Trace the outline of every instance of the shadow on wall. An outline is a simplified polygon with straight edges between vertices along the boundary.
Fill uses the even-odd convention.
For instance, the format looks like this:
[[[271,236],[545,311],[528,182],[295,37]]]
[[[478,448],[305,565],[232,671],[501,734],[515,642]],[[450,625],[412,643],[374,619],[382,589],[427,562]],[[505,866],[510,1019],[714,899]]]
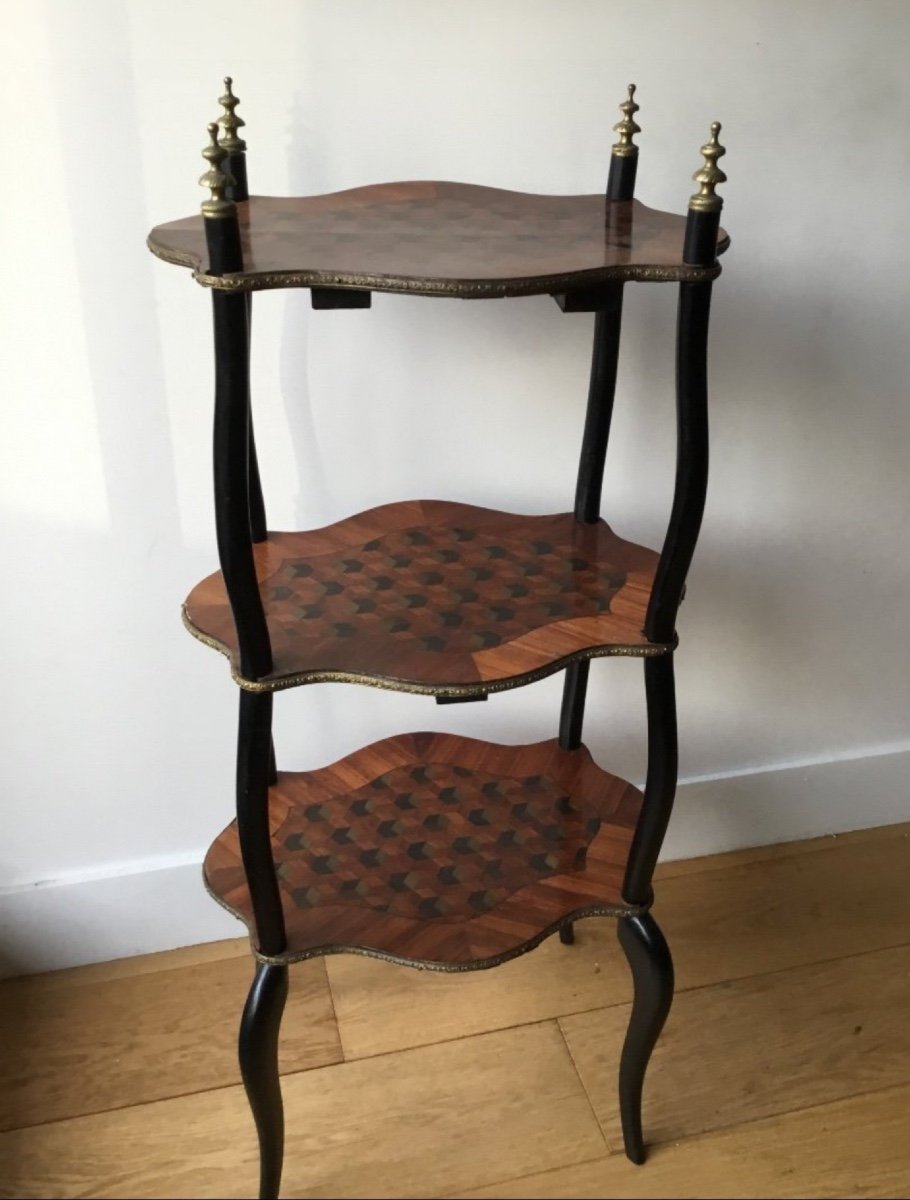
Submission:
[[[103,0],[93,10],[107,41],[106,71],[88,75],[71,47],[78,42],[69,26],[82,19],[76,7],[49,5],[46,39],[53,58],[52,81],[60,131],[59,144],[65,171],[65,208],[72,226],[86,344],[113,533],[123,532],[136,549],[180,527],[161,347],[153,332],[156,301],[152,278],[153,260],[143,246],[144,234],[151,224],[139,182],[144,174],[136,133],[139,123],[131,68],[127,7],[114,0]],[[115,118],[120,129],[107,137],[71,137],[75,112],[82,129],[109,129]],[[158,400],[137,414],[136,396]],[[135,603],[142,603],[141,591],[136,592]]]

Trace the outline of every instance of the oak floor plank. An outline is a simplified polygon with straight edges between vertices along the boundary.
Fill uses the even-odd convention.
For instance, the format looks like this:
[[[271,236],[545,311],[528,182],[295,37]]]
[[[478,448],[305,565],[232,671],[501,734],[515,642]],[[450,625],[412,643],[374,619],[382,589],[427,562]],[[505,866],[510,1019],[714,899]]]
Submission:
[[[910,1083],[910,947],[902,947],[703,988],[678,996],[649,1068],[643,1116],[648,1145],[663,1144],[740,1123],[834,1101],[856,1094]],[[628,1005],[562,1018],[559,1023],[611,1149],[620,1152],[622,1143],[616,1096],[619,1055],[630,1011]]]
[[[283,1080],[288,1132],[283,1196],[429,1196],[569,1164],[604,1153],[604,1141],[558,1028],[552,1022],[296,1074]],[[258,1176],[254,1134],[242,1089],[231,1088],[0,1134],[0,1194],[21,1197],[233,1197],[253,1194]]]
[[[804,858],[808,855],[842,848],[844,844],[876,843],[910,837],[910,821],[881,826],[852,830],[845,833],[827,834],[812,838],[738,849],[724,852],[661,863],[656,868],[655,881],[714,870],[722,870],[770,860],[797,856]]]
[[[828,851],[767,861],[754,861],[721,872],[707,871],[666,881],[659,889],[655,915],[665,931],[677,963],[677,987],[684,989],[910,943],[910,835],[899,825],[891,836],[878,839],[838,837]]]
[[[594,918],[577,923],[577,945],[566,948],[554,936],[530,953],[494,969],[461,974],[419,972],[388,963],[342,955],[326,961],[345,1056],[348,1060],[533,1022],[630,999],[631,990],[612,919]]]
[[[866,1094],[657,1148],[642,1167],[634,1166],[620,1154],[476,1189],[449,1193],[465,1200],[528,1200],[592,1200],[609,1197],[630,1200],[726,1200],[731,1197],[773,1197],[777,1200],[801,1200],[812,1197],[855,1197],[906,1198],[910,1184],[910,1086]]]
[[[658,883],[655,915],[665,931],[677,965],[678,991],[910,942],[910,839],[906,825],[879,831],[811,841],[804,856],[790,843],[777,856],[739,853],[731,865],[716,869],[708,859],[704,871],[676,873]],[[630,991],[627,966],[617,946],[613,919],[595,918],[578,922],[576,946],[563,947],[553,938],[529,955],[494,970],[463,976],[429,974],[353,956],[338,956],[326,962],[346,1058],[360,1057],[628,1002]]]
[[[0,1025],[5,1049],[0,1057],[0,1129],[10,1129],[225,1086],[239,1081],[235,1045],[240,1015],[254,967],[248,954],[87,984],[45,987],[42,975],[0,982]],[[340,1061],[342,1055],[323,963],[319,960],[294,969],[282,1038],[282,1065],[284,1070],[299,1070]]]

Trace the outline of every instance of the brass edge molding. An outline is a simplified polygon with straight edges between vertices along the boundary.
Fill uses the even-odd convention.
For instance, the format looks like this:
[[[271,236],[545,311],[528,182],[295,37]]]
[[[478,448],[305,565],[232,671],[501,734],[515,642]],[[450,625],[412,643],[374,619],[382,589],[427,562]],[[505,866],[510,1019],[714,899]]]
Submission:
[[[253,956],[259,962],[270,965],[289,965],[315,958],[346,953],[380,960],[416,969],[438,973],[457,974],[492,968],[530,952],[545,940],[573,922],[590,917],[610,917],[617,919],[643,915],[649,911],[653,902],[653,893],[645,905],[590,905],[565,915],[529,940],[514,948],[488,958],[465,963],[448,964],[419,959],[412,959],[361,946],[335,943],[298,952],[288,952],[271,956],[262,954],[255,946],[253,932],[247,924],[245,918],[210,887],[203,867],[202,874],[204,890],[219,906],[240,921],[248,931]]]
[[[726,182],[727,176],[718,166],[718,159],[726,153],[726,149],[719,142],[719,134],[722,128],[720,122],[712,122],[710,140],[699,149],[705,161],[703,165],[692,177],[699,185],[699,191],[690,198],[689,209],[700,212],[719,213],[723,205],[723,198],[717,195],[715,189],[718,184]]]
[[[318,957],[349,953],[419,970],[444,974],[460,974],[493,968],[520,957],[533,950],[545,940],[573,922],[589,917],[610,917],[617,919],[642,915],[650,910],[650,904],[642,906],[620,905],[592,905],[572,912],[519,946],[490,957],[469,962],[449,964],[426,960],[409,958],[360,946],[336,944],[273,957],[262,955],[251,942],[253,954],[257,961],[273,965],[291,964]]]
[[[199,257],[189,252],[183,252],[164,247],[154,241],[150,233],[146,240],[146,245],[152,254],[161,260],[172,264],[188,268],[194,271],[199,267]]]
[[[628,99],[619,105],[620,111],[624,114],[622,120],[613,126],[613,131],[619,135],[619,140],[612,145],[612,157],[638,157],[639,148],[632,140],[635,134],[640,133],[641,129],[634,119],[634,114],[641,108],[634,100],[636,85],[632,82],[628,87]]]
[[[194,638],[225,656],[230,662],[232,680],[244,690],[256,694],[282,691],[296,687],[322,683],[348,683],[401,693],[457,699],[464,699],[508,691],[542,680],[576,662],[605,657],[655,657],[673,653],[678,645],[678,637],[671,643],[655,643],[644,645],[614,645],[586,648],[529,672],[500,680],[460,685],[443,685],[422,684],[342,671],[316,670],[289,675],[273,679],[251,680],[241,675],[234,666],[230,649],[223,643],[197,629],[192,623],[184,604],[180,610],[184,626]]]
[[[448,298],[501,298],[551,294],[618,280],[633,282],[706,282],[718,278],[722,269],[719,264],[703,267],[680,264],[666,267],[625,265],[599,269],[590,273],[489,281],[437,281],[404,277],[360,275],[301,270],[215,276],[199,270],[193,270],[193,277],[202,287],[228,291],[254,291],[298,287],[328,287],[351,288],[387,293],[399,293]]]
[[[577,275],[550,277],[541,285],[539,280],[496,281],[492,284],[475,282],[469,285],[440,284],[434,291],[425,281],[319,272],[285,272],[214,276],[199,270],[199,257],[193,253],[174,250],[156,243],[150,234],[146,240],[147,249],[160,260],[192,270],[194,279],[203,287],[229,291],[251,291],[298,287],[331,287],[365,289],[389,294],[402,293],[421,294],[431,298],[448,295],[455,290],[465,298],[473,298],[463,290],[468,286],[473,287],[478,298],[497,298],[505,294],[505,288],[515,297],[571,290],[577,287],[589,287],[618,278],[630,281],[653,282],[703,282],[717,278],[723,270],[719,263],[705,268],[681,264],[675,267],[623,267],[604,269],[592,281]],[[728,233],[718,240],[716,254],[721,255],[729,249],[732,240]]]

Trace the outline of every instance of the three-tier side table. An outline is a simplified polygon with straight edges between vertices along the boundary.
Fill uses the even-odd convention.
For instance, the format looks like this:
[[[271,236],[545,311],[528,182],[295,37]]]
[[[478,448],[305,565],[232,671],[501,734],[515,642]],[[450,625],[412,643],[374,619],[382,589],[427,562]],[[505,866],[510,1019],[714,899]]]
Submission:
[[[728,238],[719,228],[719,124],[713,124],[686,217],[651,210],[633,198],[637,159],[634,86],[622,106],[605,195],[534,195],[448,182],[389,183],[303,199],[250,196],[236,98],[227,79],[221,119],[209,126],[202,214],[155,227],[148,245],[161,259],[187,267],[213,298],[215,347],[214,474],[219,571],[192,588],[183,615],[190,633],[227,656],[239,691],[236,818],[214,841],[204,861],[205,884],[214,898],[248,925],[257,966],[240,1025],[240,1067],[259,1134],[262,1198],[278,1195],[283,1155],[283,1119],[276,1050],[290,963],[347,951],[434,970],[458,972],[491,967],[530,950],[554,932],[569,945],[577,918],[612,916],[634,978],[634,1001],[620,1065],[619,1097],[626,1154],[644,1162],[640,1099],[647,1062],[671,1005],[674,969],[665,940],[651,913],[652,874],[671,812],[677,775],[674,667],[677,615],[704,508],[708,453],[706,354],[710,296]],[[251,419],[249,368],[252,293],[262,289],[309,288],[314,309],[369,308],[372,292],[471,299],[552,295],[563,313],[595,313],[593,356],[573,513],[527,516],[436,500],[392,502],[321,529],[268,532]],[[558,738],[517,747],[431,732],[403,733],[308,773],[277,771],[271,725],[276,691],[337,680],[465,703],[565,672]],[[598,514],[615,387],[624,284],[639,281],[677,283],[677,465],[672,511],[661,553],[620,539]],[[644,793],[596,764],[581,740],[590,659],[615,655],[642,657],[646,691],[648,764]]]

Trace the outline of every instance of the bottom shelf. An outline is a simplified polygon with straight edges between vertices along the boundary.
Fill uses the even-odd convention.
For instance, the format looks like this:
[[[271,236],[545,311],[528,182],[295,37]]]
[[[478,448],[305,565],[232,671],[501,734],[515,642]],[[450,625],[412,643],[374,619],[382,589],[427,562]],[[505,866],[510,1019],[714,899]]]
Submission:
[[[311,772],[281,772],[269,795],[272,842],[287,928],[287,950],[267,961],[289,962],[345,950],[442,970],[464,970],[491,966],[527,951],[574,916],[638,912],[621,899],[622,880],[643,797],[637,788],[597,767],[586,748],[564,751],[555,740],[524,746],[503,746],[448,734],[419,733],[393,737],[362,749],[331,766]],[[211,845],[204,863],[205,883],[215,899],[246,923],[255,941],[254,921],[240,855],[235,821]]]

